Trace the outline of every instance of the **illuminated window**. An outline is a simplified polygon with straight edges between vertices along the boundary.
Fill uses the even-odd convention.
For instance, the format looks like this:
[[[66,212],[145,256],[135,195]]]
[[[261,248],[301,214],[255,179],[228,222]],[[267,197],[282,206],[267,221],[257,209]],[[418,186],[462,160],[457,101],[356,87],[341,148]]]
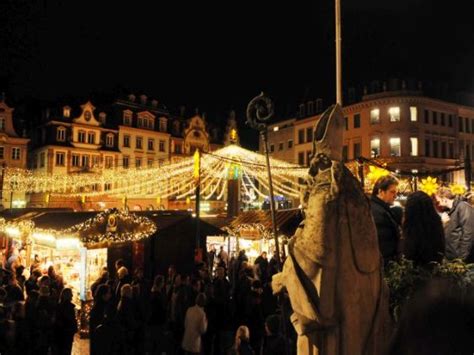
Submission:
[[[17,147],[13,147],[12,150],[12,160],[20,160],[20,157],[21,149]]]
[[[390,146],[390,155],[393,156],[400,156],[401,154],[401,143],[400,138],[396,137],[397,138],[393,137],[395,138],[390,138],[389,142]]]
[[[371,153],[371,158],[376,158],[380,156],[380,139],[378,138],[373,138],[370,143]]]
[[[69,106],[65,106],[64,108],[63,106],[63,115],[65,118],[69,118],[70,116],[71,108]]]
[[[380,110],[377,108],[370,110],[370,123],[372,124],[376,124],[380,122]]]
[[[135,164],[136,168],[140,168],[142,164],[142,158],[136,158],[135,160]]]
[[[95,133],[93,132],[89,132],[88,135],[88,143],[91,144],[95,144]]]
[[[78,142],[83,143],[87,142],[86,141],[86,132],[84,131],[79,131],[78,134]]]
[[[400,108],[398,107],[390,107],[388,111],[390,119],[390,122],[396,122],[400,121]]]
[[[65,164],[65,153],[63,152],[57,152],[56,154],[55,165],[58,166],[64,166]]]
[[[128,168],[129,166],[129,157],[127,156],[123,156],[123,168]]]
[[[416,122],[417,120],[417,107],[413,106],[411,106],[410,109],[410,119],[412,122]]]
[[[113,147],[114,145],[114,135],[112,134],[107,134],[106,139],[106,146],[109,147]]]
[[[418,138],[416,137],[411,137],[410,140],[410,155],[413,156],[418,156]]]
[[[58,127],[57,130],[57,141],[59,141],[64,142],[66,139],[66,129],[63,127]]]
[[[106,156],[105,159],[105,168],[112,168],[113,166],[113,157],[111,156]]]
[[[143,141],[142,137],[136,137],[136,149],[143,149],[142,145],[142,141]]]

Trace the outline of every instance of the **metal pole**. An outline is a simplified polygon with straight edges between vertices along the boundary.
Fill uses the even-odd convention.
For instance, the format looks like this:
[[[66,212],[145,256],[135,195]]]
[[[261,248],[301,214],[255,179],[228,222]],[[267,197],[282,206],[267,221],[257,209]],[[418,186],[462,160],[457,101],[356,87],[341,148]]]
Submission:
[[[0,202],[3,198],[4,184],[4,179],[6,167],[6,163],[4,161],[2,164],[1,180],[0,185]]]
[[[196,248],[199,254],[200,244],[200,164],[200,152],[198,148],[194,155],[194,174],[196,186],[195,191],[195,205],[196,225]],[[208,266],[212,269],[212,264]]]
[[[281,264],[279,243],[278,239],[278,235],[276,219],[276,215],[273,189],[270,162],[269,156],[267,134],[267,129],[260,131],[261,136],[263,140],[264,145],[264,149],[266,160],[266,165],[269,184],[270,206],[272,222],[272,226],[274,238],[276,253],[277,257],[276,258],[279,271],[283,270],[282,269]]]
[[[336,103],[342,106],[342,72],[341,51],[341,40],[342,42],[341,33],[341,13],[340,0],[335,0],[335,25],[336,57]]]

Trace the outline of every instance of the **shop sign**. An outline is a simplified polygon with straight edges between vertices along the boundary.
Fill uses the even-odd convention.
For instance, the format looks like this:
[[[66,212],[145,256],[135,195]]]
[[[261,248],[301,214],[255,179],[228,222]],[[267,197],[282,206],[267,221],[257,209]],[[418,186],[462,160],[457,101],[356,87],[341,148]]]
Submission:
[[[240,230],[240,237],[245,238],[257,238],[261,237],[261,234],[259,230],[255,229],[242,229],[244,230]]]

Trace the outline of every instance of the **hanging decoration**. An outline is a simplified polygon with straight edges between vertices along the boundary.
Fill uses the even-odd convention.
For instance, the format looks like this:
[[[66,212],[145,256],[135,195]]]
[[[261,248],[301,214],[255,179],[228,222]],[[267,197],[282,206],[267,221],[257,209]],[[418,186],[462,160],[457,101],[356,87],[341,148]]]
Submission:
[[[465,186],[460,184],[451,184],[449,187],[451,191],[454,195],[458,195],[461,196],[465,194],[467,190]]]
[[[380,177],[390,175],[390,173],[388,170],[374,166],[370,165],[369,168],[369,173],[367,174],[367,178],[373,185]]]
[[[437,182],[437,178],[434,178],[430,176],[426,178],[421,180],[420,184],[419,185],[419,190],[420,190],[431,196],[436,193],[438,189],[440,186]]]

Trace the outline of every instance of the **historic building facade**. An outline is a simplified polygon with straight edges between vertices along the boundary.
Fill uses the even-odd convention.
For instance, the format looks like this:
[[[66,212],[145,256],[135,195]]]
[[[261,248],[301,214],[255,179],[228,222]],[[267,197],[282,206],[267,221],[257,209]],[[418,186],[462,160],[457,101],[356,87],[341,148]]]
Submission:
[[[345,124],[343,154],[346,160],[350,162],[359,157],[375,158],[393,168],[405,171],[434,172],[459,166],[466,156],[474,157],[474,108],[424,96],[421,90],[396,90],[364,95],[361,101],[343,107]],[[308,165],[312,149],[313,127],[321,115],[315,115],[303,118],[295,118],[270,125],[268,134],[270,147],[274,146],[274,150],[270,149],[272,157],[304,165]],[[463,171],[443,175],[443,180],[464,183]],[[291,147],[282,143],[290,138],[281,139],[281,130],[292,131],[294,145]],[[260,152],[264,150],[260,142]]]
[[[0,204],[5,208],[25,207],[26,202],[24,192],[17,191],[14,186],[5,186],[3,182],[4,169],[13,168],[18,168],[25,169],[27,165],[27,147],[29,139],[19,136],[14,128],[13,119],[13,114],[14,108],[9,107],[4,100],[3,95],[0,98],[0,168],[2,169],[1,182],[1,189]]]
[[[125,98],[116,100],[112,104],[97,108],[89,101],[76,110],[66,106],[59,110],[47,110],[41,124],[31,133],[32,143],[28,167],[36,171],[54,174],[71,174],[92,172],[99,173],[104,169],[142,169],[156,167],[191,157],[196,149],[207,152],[220,148],[217,131],[208,127],[204,116],[197,113],[189,118],[172,114],[156,100],[150,100],[144,95],[139,96],[131,95]],[[136,210],[165,208],[170,209],[193,209],[189,201],[177,199],[173,196],[163,200],[150,189],[137,189],[120,198],[108,196],[106,192],[114,186],[103,186],[93,186],[93,190],[104,193],[96,197],[67,197],[45,194],[30,194],[29,207],[71,207],[77,210],[99,210],[112,207],[121,207],[125,202],[130,209]],[[217,201],[212,203],[219,206],[223,204]],[[169,180],[170,185],[177,182]]]

